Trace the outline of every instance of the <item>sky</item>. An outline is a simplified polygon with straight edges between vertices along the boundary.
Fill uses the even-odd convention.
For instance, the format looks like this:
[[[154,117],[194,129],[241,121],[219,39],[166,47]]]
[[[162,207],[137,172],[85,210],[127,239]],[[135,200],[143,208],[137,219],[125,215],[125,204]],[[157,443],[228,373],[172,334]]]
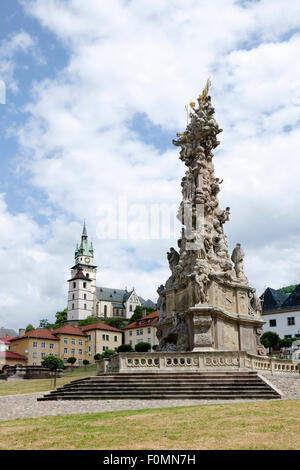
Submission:
[[[172,141],[186,126],[185,105],[197,98],[209,76],[212,82],[210,93],[216,112],[215,116],[223,132],[218,136],[221,144],[214,153],[215,174],[223,180],[219,197],[222,209],[230,205],[231,217],[224,227],[230,250],[240,242],[245,253],[244,268],[250,284],[260,295],[265,285],[275,288],[300,282],[299,170],[300,112],[300,12],[298,0],[242,0],[84,0],[2,0],[0,4],[0,232],[0,326],[18,329],[31,323],[37,327],[41,319],[54,320],[55,312],[66,307],[70,268],[74,263],[74,249],[80,239],[84,219],[95,250],[95,260],[98,267],[97,286],[135,289],[143,298],[157,300],[156,288],[170,276],[166,254],[171,246],[177,247],[180,227],[169,223],[168,211],[178,207],[185,168]],[[107,226],[108,213],[115,224]]]

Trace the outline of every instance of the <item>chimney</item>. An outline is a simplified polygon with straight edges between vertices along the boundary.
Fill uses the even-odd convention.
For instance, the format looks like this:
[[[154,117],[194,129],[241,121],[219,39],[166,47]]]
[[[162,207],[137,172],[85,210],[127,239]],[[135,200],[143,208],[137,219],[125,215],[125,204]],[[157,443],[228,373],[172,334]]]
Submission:
[[[143,308],[142,311],[142,318],[143,318],[147,315],[147,311],[146,308]]]
[[[25,335],[25,329],[19,329],[19,336],[21,336]]]

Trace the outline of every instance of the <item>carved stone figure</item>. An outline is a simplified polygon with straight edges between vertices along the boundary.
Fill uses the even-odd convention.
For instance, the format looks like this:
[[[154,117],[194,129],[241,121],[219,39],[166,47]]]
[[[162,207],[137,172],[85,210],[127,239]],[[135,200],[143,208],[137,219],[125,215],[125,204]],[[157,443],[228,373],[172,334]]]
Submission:
[[[175,269],[178,264],[180,257],[178,252],[172,247],[171,246],[170,250],[171,251],[167,253],[170,269],[171,270],[173,277],[175,273]]]
[[[234,268],[236,273],[236,276],[238,279],[244,277],[243,262],[244,256],[245,256],[240,244],[238,243],[237,242],[236,246],[233,251],[231,258],[234,264]]]

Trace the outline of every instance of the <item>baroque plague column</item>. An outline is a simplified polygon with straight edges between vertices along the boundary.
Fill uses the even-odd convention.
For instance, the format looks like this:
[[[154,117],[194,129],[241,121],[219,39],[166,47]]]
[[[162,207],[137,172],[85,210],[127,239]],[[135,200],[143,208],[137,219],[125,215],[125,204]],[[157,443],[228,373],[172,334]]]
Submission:
[[[265,355],[266,351],[259,341],[262,333],[261,304],[253,288],[249,287],[243,268],[244,254],[240,244],[236,245],[230,258],[226,236],[223,229],[224,223],[229,219],[230,209],[221,210],[219,206],[218,195],[222,181],[214,176],[213,151],[219,144],[217,136],[221,131],[214,117],[214,111],[208,91],[210,85],[209,80],[198,100],[198,108],[195,103],[190,103],[189,123],[183,134],[177,134],[178,139],[173,141],[174,145],[181,147],[180,158],[187,166],[187,170],[182,180],[182,201],[179,208],[178,218],[183,225],[181,236],[178,242],[179,253],[173,248],[167,253],[171,274],[165,285],[161,285],[158,289],[159,322],[156,327],[160,351],[190,351],[215,350],[246,351],[253,354]]]

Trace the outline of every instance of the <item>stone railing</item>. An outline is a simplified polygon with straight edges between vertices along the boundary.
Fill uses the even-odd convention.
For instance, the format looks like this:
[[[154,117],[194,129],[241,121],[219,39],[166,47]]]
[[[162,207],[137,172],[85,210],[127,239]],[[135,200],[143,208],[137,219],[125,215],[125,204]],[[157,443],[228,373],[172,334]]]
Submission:
[[[300,363],[296,364],[291,361],[259,356],[255,356],[242,351],[200,351],[198,352],[164,352],[142,353],[120,353],[113,356],[109,359],[103,359],[96,361],[97,365],[97,374],[112,373],[136,373],[159,372],[198,372],[202,370],[247,370],[262,371],[274,373],[300,373]]]

